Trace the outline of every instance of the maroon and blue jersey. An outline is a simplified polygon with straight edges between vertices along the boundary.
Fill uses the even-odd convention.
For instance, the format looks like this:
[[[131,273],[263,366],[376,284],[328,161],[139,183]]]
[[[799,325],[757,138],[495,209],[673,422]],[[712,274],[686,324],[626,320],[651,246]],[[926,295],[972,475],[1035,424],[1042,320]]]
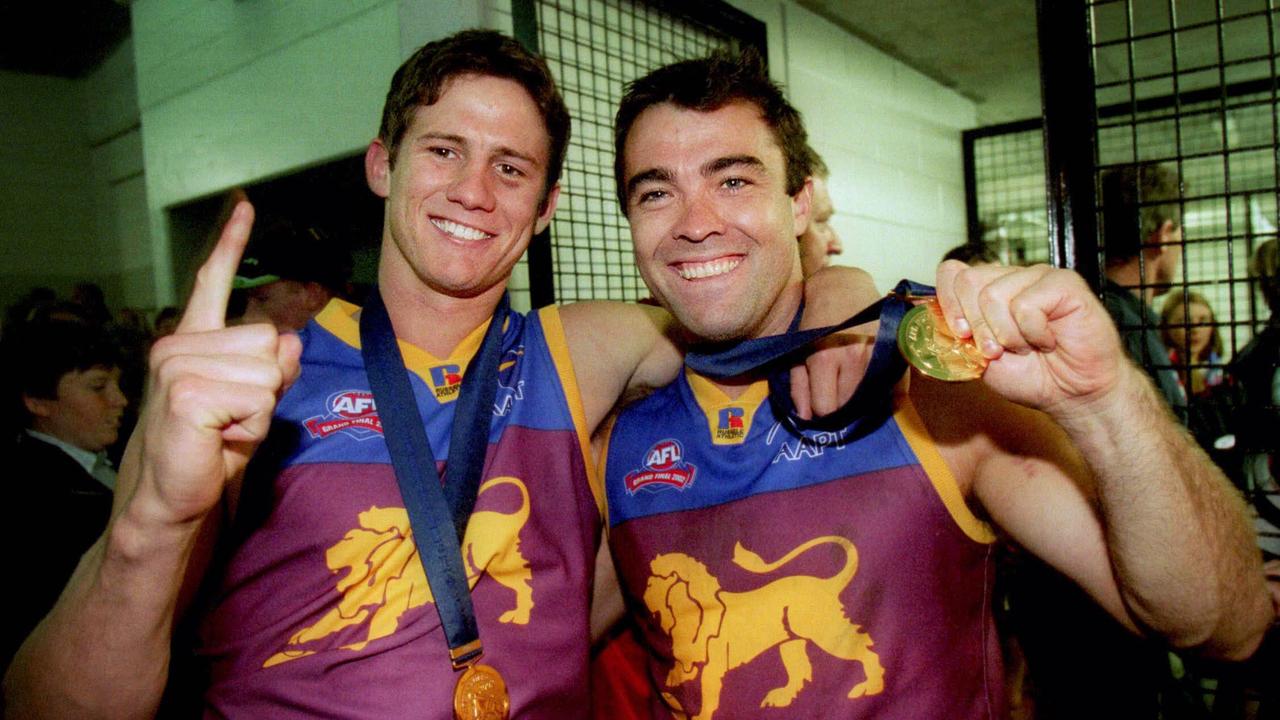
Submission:
[[[704,378],[688,371],[675,382],[619,412],[602,457],[611,549],[629,607],[648,649],[652,716],[686,718],[859,718],[892,719],[1004,717],[1000,649],[992,618],[993,532],[969,511],[958,485],[905,396],[892,417],[867,435],[851,440],[844,431],[798,431],[776,420],[762,380],[733,400]]]
[[[361,358],[356,306],[334,301],[303,332],[302,375],[278,404],[271,434],[248,471],[231,534],[236,542],[200,630],[201,652],[210,662],[212,676],[206,704],[208,716],[291,718],[452,718],[455,672],[398,487]],[[586,687],[591,576],[604,501],[589,465],[587,429],[557,309],[549,308],[527,317],[513,311],[505,319],[498,383],[478,499],[461,546],[484,651],[483,661],[505,676],[515,718],[581,717],[589,706]],[[486,322],[443,360],[402,342],[401,347],[434,455],[447,458],[456,400],[463,375],[487,328]]]

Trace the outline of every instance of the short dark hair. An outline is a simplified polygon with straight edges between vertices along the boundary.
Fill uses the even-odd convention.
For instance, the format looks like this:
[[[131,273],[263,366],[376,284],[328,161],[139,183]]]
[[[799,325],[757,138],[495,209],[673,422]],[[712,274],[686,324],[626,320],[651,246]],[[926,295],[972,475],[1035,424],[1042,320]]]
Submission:
[[[942,260],[957,260],[972,265],[976,263],[989,264],[1000,264],[1000,259],[997,253],[984,243],[966,243],[952,248],[945,253]]]
[[[1175,226],[1181,226],[1180,198],[1182,190],[1176,173],[1167,166],[1159,163],[1145,163],[1117,167],[1104,172],[1101,177],[1102,229],[1105,255],[1108,263],[1124,261],[1137,256],[1150,236],[1161,228],[1166,221],[1172,221]]]
[[[1249,265],[1250,274],[1257,280],[1265,302],[1273,313],[1280,312],[1280,243],[1274,237],[1260,244],[1256,249]]]
[[[659,68],[627,85],[615,119],[615,178],[618,201],[623,213],[627,214],[623,151],[627,137],[637,117],[649,107],[667,102],[699,112],[713,112],[734,101],[745,101],[756,105],[782,151],[786,176],[786,192],[793,196],[801,190],[811,173],[807,136],[800,113],[786,100],[779,85],[772,81],[758,52],[754,48],[748,47],[739,53],[722,49],[702,58],[679,62]]]
[[[58,383],[65,374],[75,371],[85,371],[95,367],[114,368],[121,366],[121,352],[105,330],[91,323],[65,319],[47,319],[24,323],[6,331],[0,347],[0,369],[4,374],[12,417],[23,427],[31,422],[22,399],[24,396],[53,399],[57,397]]]
[[[512,80],[526,89],[541,113],[550,141],[544,197],[559,180],[570,134],[570,115],[545,61],[512,38],[491,30],[466,30],[426,44],[405,61],[395,73],[384,104],[379,137],[388,149],[390,163],[394,166],[397,149],[418,107],[433,104],[439,100],[449,81],[458,76],[472,74]]]
[[[806,145],[805,150],[805,160],[808,167],[808,173],[810,177],[826,179],[829,177],[830,173],[829,169],[822,157],[811,145]]]

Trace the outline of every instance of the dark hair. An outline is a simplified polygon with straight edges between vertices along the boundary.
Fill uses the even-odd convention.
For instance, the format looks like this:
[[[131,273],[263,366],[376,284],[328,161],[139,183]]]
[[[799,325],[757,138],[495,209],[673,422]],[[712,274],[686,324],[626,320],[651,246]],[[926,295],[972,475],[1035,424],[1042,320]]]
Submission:
[[[58,383],[65,374],[75,371],[85,371],[96,367],[115,368],[121,365],[120,351],[104,330],[90,323],[63,319],[46,319],[22,324],[6,332],[0,347],[0,370],[4,375],[7,388],[6,394],[13,418],[21,424],[31,422],[23,401],[23,396],[53,399],[57,397]]]
[[[951,249],[944,254],[942,260],[958,260],[971,265],[975,263],[1000,264],[1000,259],[997,253],[983,243],[965,243]]]
[[[805,149],[805,159],[808,169],[808,174],[812,177],[825,179],[829,177],[830,173],[829,169],[825,162],[822,158],[812,146],[806,144]]]
[[[1260,290],[1268,307],[1273,313],[1280,312],[1280,244],[1275,237],[1262,243],[1256,248],[1249,265],[1250,274],[1258,281]]]
[[[762,59],[754,48],[749,47],[737,53],[722,48],[703,58],[679,62],[662,67],[627,85],[615,119],[615,178],[618,201],[623,213],[627,214],[623,153],[625,141],[637,117],[649,107],[667,102],[699,112],[713,112],[734,101],[747,101],[757,106],[783,154],[786,177],[786,192],[793,196],[800,191],[811,172],[807,136],[800,113],[786,100],[780,87],[769,78]]]
[[[1181,189],[1176,172],[1157,162],[1119,167],[1104,172],[1101,178],[1102,228],[1105,255],[1108,263],[1124,261],[1137,256],[1150,236],[1161,228],[1167,220],[1177,226],[1181,224],[1179,199],[1181,195]]]
[[[559,180],[570,132],[569,113],[544,60],[513,39],[490,30],[467,30],[426,44],[403,63],[393,76],[383,109],[379,137],[388,149],[390,163],[394,166],[397,149],[418,107],[433,104],[439,100],[449,81],[458,76],[472,74],[513,80],[527,91],[542,115],[550,141],[544,197]]]

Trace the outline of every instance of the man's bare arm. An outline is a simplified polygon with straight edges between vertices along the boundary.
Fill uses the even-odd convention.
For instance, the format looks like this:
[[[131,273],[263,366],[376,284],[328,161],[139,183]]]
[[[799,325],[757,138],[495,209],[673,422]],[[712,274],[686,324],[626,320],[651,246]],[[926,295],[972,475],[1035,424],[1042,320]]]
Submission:
[[[199,277],[178,333],[157,343],[152,353],[148,402],[121,467],[112,519],[103,536],[82,559],[56,606],[18,652],[5,680],[6,716],[18,718],[57,717],[149,717],[154,712],[165,683],[172,628],[188,573],[198,572],[218,522],[223,491],[240,476],[253,450],[266,434],[278,394],[297,375],[300,345],[295,335],[279,336],[271,326],[223,327],[230,284],[252,224],[252,208],[245,202],[237,208]]]
[[[1125,357],[1110,318],[1077,274],[1049,269],[968,269],[958,263],[944,265],[939,274],[940,297],[952,328],[960,335],[971,333],[991,362],[982,383],[1001,398],[1047,413],[1057,428],[1032,413],[988,430],[993,445],[974,460],[973,490],[995,519],[1080,583],[1122,620],[1164,637],[1178,647],[1196,647],[1212,655],[1231,658],[1247,656],[1257,645],[1271,616],[1258,555],[1240,499],[1225,478],[1165,409],[1144,375]],[[1043,508],[1060,504],[1062,516],[1043,516]]]

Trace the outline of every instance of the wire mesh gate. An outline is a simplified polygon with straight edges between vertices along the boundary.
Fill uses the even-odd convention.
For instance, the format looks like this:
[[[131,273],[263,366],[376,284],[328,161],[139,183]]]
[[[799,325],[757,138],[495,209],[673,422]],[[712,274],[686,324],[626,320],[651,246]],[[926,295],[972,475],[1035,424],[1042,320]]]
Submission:
[[[561,89],[573,119],[573,130],[566,158],[558,207],[548,232],[534,240],[529,249],[529,278],[531,306],[590,299],[636,300],[649,294],[634,265],[628,226],[615,200],[613,168],[613,119],[624,84],[663,64],[704,55],[719,47],[754,46],[766,57],[764,24],[718,1],[689,3],[618,0],[514,0],[513,8],[515,36],[544,55]]]

